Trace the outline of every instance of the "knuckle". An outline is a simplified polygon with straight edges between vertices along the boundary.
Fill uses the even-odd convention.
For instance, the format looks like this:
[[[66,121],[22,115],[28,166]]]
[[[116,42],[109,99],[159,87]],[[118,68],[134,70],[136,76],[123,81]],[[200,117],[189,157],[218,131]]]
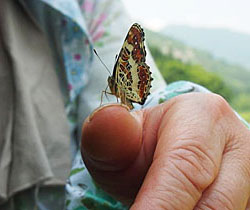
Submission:
[[[192,104],[193,102],[193,106],[197,106],[198,103],[200,105],[198,106],[203,108],[199,110],[202,110],[208,114],[214,116],[218,116],[216,117],[222,116],[226,114],[228,114],[229,110],[232,112],[230,107],[226,100],[221,96],[217,94],[213,93],[189,93],[191,94],[187,94],[180,95],[174,98],[175,101],[181,104],[181,103],[185,103],[187,101],[191,101]],[[191,97],[190,95],[191,95],[193,96]]]
[[[229,105],[225,99],[221,96],[217,94],[212,93],[208,93],[206,96],[207,98],[206,102],[207,100],[206,106],[208,106],[208,110],[210,110],[209,112],[215,115],[219,116],[223,116],[228,113],[229,109],[230,111],[231,109]]]
[[[177,171],[177,173],[182,174],[188,185],[191,183],[195,190],[200,193],[208,186],[212,183],[216,176],[218,169],[217,165],[213,159],[203,147],[200,142],[192,141],[194,142],[184,147],[175,148],[169,155],[169,159],[172,164]]]

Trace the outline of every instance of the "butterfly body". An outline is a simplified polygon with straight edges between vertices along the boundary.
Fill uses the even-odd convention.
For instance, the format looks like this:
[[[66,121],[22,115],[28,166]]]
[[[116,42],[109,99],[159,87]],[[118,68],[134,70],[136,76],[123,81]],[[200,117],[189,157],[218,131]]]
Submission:
[[[131,110],[133,107],[132,102],[138,103],[142,105],[144,104],[149,93],[151,87],[151,83],[152,79],[150,69],[149,71],[149,66],[145,63],[146,59],[146,52],[144,44],[144,34],[143,30],[139,25],[135,23],[131,27],[128,33],[121,50],[119,54],[114,67],[112,76],[108,77],[108,84],[112,94],[121,99],[121,103],[127,105]]]

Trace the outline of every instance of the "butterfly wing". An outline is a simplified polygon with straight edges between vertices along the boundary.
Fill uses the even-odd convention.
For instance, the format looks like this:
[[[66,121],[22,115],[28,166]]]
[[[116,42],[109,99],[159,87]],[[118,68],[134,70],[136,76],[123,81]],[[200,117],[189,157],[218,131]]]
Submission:
[[[145,37],[143,30],[139,24],[133,24],[130,29],[127,35],[115,65],[112,78],[113,77],[115,82],[117,91],[116,95],[121,97],[122,102],[126,103],[129,102],[135,102],[143,105],[146,99],[149,94],[152,79],[150,69],[149,71],[149,66],[145,63],[146,59],[146,52],[144,43]]]

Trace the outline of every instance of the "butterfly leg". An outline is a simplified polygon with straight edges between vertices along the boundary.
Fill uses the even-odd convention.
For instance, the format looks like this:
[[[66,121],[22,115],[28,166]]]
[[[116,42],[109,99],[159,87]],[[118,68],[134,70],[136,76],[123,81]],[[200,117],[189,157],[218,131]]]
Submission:
[[[99,107],[100,105],[101,107],[103,100],[103,93],[105,93],[105,91],[102,91],[101,95],[101,99]]]
[[[100,107],[102,105],[103,97],[103,93],[105,93],[106,95],[107,86],[103,92],[102,90],[101,97]]]
[[[103,99],[103,95],[104,93],[106,97],[108,100],[107,94],[111,95],[115,95],[113,93],[109,92],[107,92],[108,85],[103,92],[102,90],[101,98],[100,107],[102,105]],[[118,101],[118,97],[116,97],[117,99],[117,103]]]
[[[103,99],[103,94],[105,94],[106,98],[108,98],[107,95],[107,94],[112,95],[114,95],[112,93],[108,92],[105,90],[103,92],[102,90],[101,98],[100,107],[102,105]]]

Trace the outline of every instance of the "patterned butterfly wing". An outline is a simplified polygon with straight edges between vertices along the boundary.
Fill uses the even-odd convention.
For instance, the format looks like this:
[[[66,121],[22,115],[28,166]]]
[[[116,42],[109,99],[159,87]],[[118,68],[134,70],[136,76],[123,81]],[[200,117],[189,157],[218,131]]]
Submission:
[[[145,36],[143,30],[140,25],[135,23],[131,27],[127,35],[114,67],[113,74],[108,80],[109,85],[111,92],[119,98],[121,98],[121,103],[126,104],[131,110],[133,107],[132,102],[138,103],[142,105],[144,104],[147,97],[150,93],[151,83],[152,79],[150,69],[149,71],[149,66],[145,63],[146,59],[146,52],[144,44]]]

